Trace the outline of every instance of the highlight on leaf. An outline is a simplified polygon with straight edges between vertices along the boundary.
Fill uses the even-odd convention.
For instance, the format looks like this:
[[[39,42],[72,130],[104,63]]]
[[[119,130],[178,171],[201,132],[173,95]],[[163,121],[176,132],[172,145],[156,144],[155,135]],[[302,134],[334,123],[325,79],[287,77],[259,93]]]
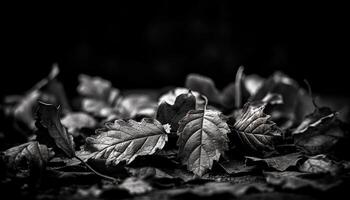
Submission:
[[[220,112],[217,111],[204,109],[205,110],[190,110],[187,114],[179,123],[179,127],[178,132],[179,136],[178,140],[179,150],[178,155],[182,163],[187,166],[188,170],[192,171],[196,175],[201,176],[205,174],[208,170],[212,168],[214,161],[218,161],[223,152],[228,149],[228,139],[227,134],[231,131],[224,120],[220,118]]]
[[[123,121],[125,120],[117,120],[113,123],[110,122],[106,123],[104,128],[97,130],[97,136],[87,138],[85,147],[83,151],[89,152],[91,154],[85,158],[87,159],[105,159],[107,164],[117,165],[122,161],[126,161],[127,164],[131,163],[137,156],[148,155],[154,154],[158,150],[162,149],[167,141],[167,135],[161,123],[154,119],[144,118],[140,123],[133,120]]]
[[[241,142],[246,148],[255,152],[261,152],[270,151],[274,150],[274,142],[282,136],[282,131],[278,128],[274,122],[270,120],[270,116],[263,113],[266,103],[252,103],[250,102],[245,104],[242,112],[240,116],[238,116],[234,125],[234,129],[236,130],[237,135]]]

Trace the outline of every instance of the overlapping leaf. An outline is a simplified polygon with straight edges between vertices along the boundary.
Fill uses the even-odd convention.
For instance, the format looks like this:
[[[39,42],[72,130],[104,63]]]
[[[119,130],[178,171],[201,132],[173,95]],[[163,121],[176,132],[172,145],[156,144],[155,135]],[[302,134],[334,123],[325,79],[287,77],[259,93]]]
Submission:
[[[266,104],[259,104],[247,103],[244,107],[241,115],[237,119],[234,125],[238,137],[245,147],[256,152],[263,151],[269,151],[274,149],[274,143],[276,139],[280,138],[282,133],[280,129],[275,125],[275,123],[270,120],[270,116],[263,113]]]
[[[159,98],[159,102],[158,103],[159,105],[163,103],[164,102],[170,105],[174,105],[176,98],[182,94],[187,94],[190,90],[186,88],[176,88],[164,94]],[[196,91],[191,91],[191,93],[195,96],[196,100],[196,109],[203,109],[205,102],[206,101],[202,98],[201,94]]]
[[[196,100],[194,96],[191,92],[190,92],[186,94],[182,94],[177,97],[174,104],[172,105],[168,104],[167,102],[163,102],[159,105],[157,113],[157,120],[161,122],[163,124],[170,124],[171,128],[172,131],[176,132],[178,128],[178,122],[186,115],[188,111],[196,109],[195,108],[196,104]]]
[[[67,156],[71,158],[75,156],[75,154],[73,136],[67,132],[66,128],[61,124],[60,119],[60,107],[55,107],[54,105],[41,102],[39,102],[39,106],[37,112],[36,111],[37,119],[37,123],[40,129],[40,127],[41,127],[45,128],[50,136],[54,141],[56,146],[62,150]]]
[[[186,116],[179,122],[179,127],[178,131],[179,137],[178,141],[179,149],[179,156],[183,164],[187,165],[187,168],[195,174],[201,176],[211,169],[214,161],[217,161],[222,153],[228,148],[228,141],[227,134],[230,130],[227,124],[220,117],[220,112],[211,110],[193,110],[188,112]]]
[[[106,123],[105,128],[98,130],[96,136],[87,138],[84,151],[90,152],[90,155],[86,158],[95,159],[106,159],[106,164],[114,164],[116,165],[122,161],[125,161],[130,164],[137,156],[146,155],[150,155],[163,148],[167,140],[167,136],[162,125],[157,120],[145,118],[140,123],[133,120],[123,121],[125,120],[117,120],[113,123]]]
[[[45,169],[47,163],[50,156],[50,153],[48,149],[45,145],[42,145],[35,141],[33,141],[17,146],[13,147],[9,149],[4,152],[5,160],[8,166],[13,169],[26,169],[27,167],[30,171],[30,173],[35,173],[35,171],[41,170]],[[29,165],[27,166],[21,166],[25,163]]]
[[[74,136],[78,135],[79,134],[78,131],[83,128],[93,128],[97,125],[97,121],[92,117],[89,115],[85,113],[79,112],[75,112],[77,113],[71,113],[67,114],[64,118],[61,119],[61,123],[67,128],[69,133],[74,134]]]

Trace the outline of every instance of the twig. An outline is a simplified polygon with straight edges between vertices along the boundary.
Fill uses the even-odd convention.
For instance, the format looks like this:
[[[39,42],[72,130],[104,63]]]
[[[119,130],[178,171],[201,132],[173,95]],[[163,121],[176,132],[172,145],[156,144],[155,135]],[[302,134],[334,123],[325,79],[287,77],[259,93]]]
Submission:
[[[73,156],[80,161],[82,163],[90,170],[95,174],[101,177],[114,182],[117,182],[117,179],[114,178],[100,173],[96,171],[88,164],[80,158],[77,156]]]

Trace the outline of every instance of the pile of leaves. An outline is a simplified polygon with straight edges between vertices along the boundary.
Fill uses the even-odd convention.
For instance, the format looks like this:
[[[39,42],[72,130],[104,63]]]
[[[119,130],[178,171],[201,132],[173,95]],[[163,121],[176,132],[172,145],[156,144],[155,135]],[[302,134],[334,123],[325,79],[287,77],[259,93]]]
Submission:
[[[62,84],[59,80],[59,68],[55,65],[50,74],[38,83],[24,95],[6,97],[1,104],[1,130],[0,134],[1,150],[1,188],[13,198],[26,196],[37,199],[97,199],[112,198],[183,199],[201,197],[227,199],[242,197],[258,198],[262,195],[267,198],[325,198],[346,190],[348,183],[350,164],[349,159],[349,127],[344,117],[340,118],[338,112],[326,107],[320,107],[312,95],[310,85],[308,92],[294,80],[281,72],[276,72],[267,78],[245,74],[242,67],[237,70],[236,77],[221,91],[217,89],[212,79],[196,74],[187,75],[184,87],[170,88],[154,91],[122,91],[112,86],[111,82],[98,77],[80,75],[77,90],[77,97],[68,99]]]

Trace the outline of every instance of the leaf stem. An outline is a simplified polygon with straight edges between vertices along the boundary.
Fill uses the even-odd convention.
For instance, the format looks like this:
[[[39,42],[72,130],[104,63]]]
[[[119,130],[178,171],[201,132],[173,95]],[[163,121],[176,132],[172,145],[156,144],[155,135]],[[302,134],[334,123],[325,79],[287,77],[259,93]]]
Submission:
[[[90,170],[95,174],[105,179],[115,182],[117,182],[117,179],[114,178],[100,173],[96,171],[88,164],[80,158],[79,157],[75,155],[74,157],[80,161],[82,163]]]
[[[244,68],[243,66],[240,66],[236,73],[235,82],[235,93],[236,91],[235,100],[235,104],[236,108],[240,108],[241,104],[241,98],[242,100],[241,94],[242,96],[241,91],[241,84]]]

